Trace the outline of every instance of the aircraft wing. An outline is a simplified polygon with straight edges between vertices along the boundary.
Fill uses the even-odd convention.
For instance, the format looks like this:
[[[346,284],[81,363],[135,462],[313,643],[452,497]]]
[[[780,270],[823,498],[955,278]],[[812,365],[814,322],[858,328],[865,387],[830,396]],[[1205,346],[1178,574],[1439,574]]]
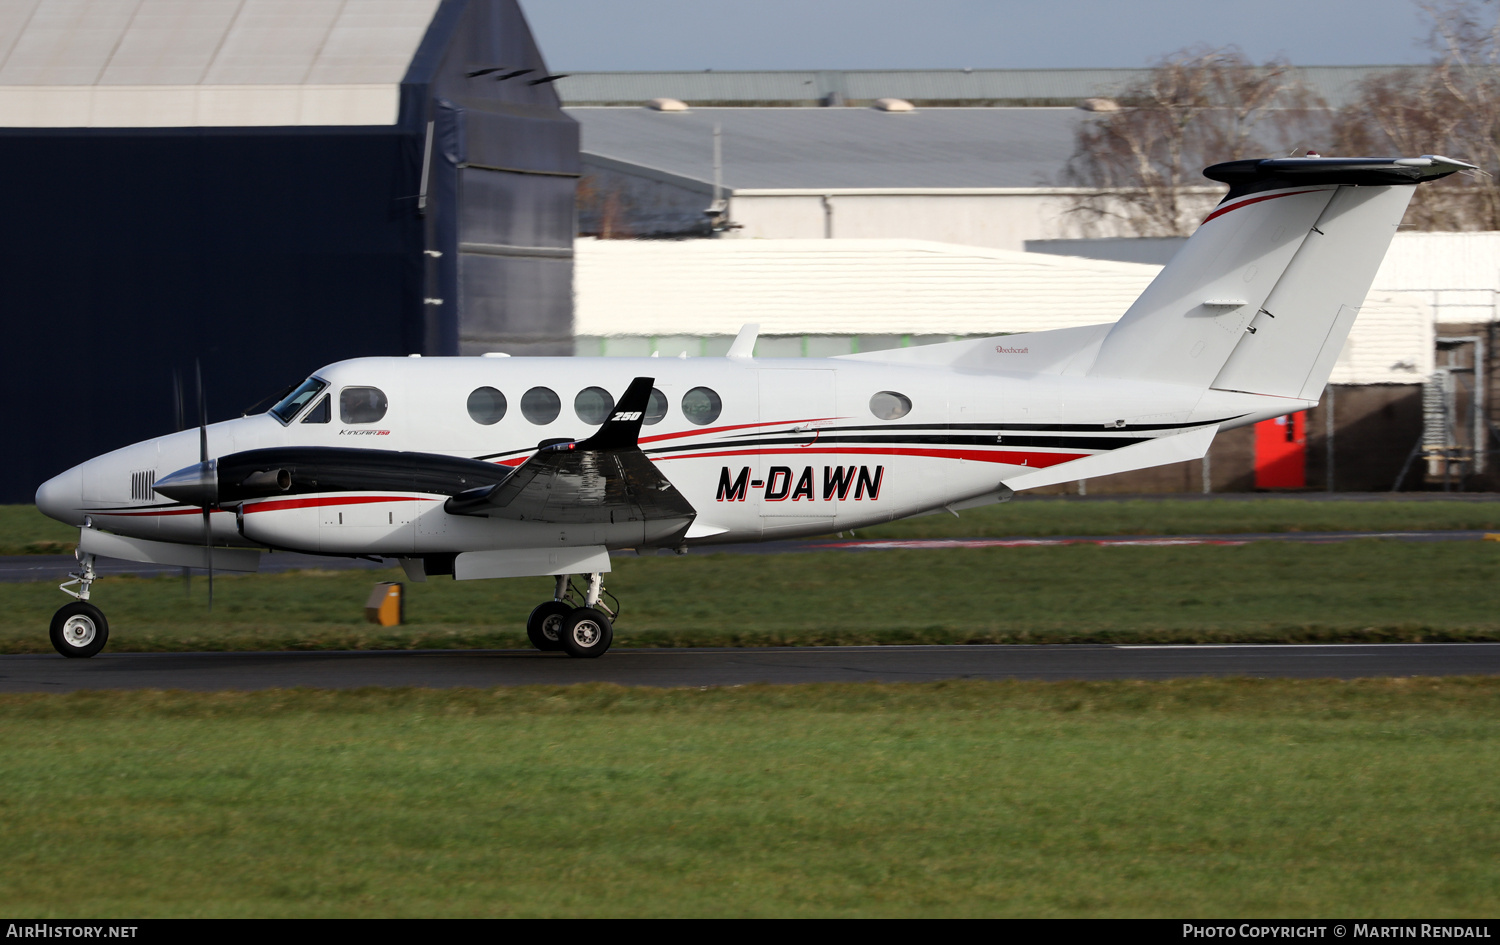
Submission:
[[[554,444],[540,449],[503,482],[467,490],[449,498],[443,507],[451,514],[564,524],[598,524],[679,519],[686,525],[696,516],[696,510],[639,449],[636,443],[655,378],[635,378],[596,434],[582,441]]]

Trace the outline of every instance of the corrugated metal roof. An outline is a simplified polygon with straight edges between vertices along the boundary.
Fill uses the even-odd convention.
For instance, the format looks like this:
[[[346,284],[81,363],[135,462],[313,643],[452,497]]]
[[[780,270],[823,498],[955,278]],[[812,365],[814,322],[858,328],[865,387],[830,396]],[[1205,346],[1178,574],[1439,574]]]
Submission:
[[[1085,98],[1117,96],[1127,85],[1144,80],[1149,69],[1083,69],[862,70],[699,72],[578,72],[556,83],[565,105],[611,105],[642,104],[656,97],[676,98],[691,104],[814,106],[825,102],[834,94],[847,103],[863,104],[881,97],[901,98],[920,103],[960,105],[1041,105],[1070,106]],[[1308,66],[1297,69],[1309,87],[1336,108],[1351,102],[1360,80],[1413,67],[1371,64],[1367,66]]]
[[[765,72],[607,72],[574,73],[554,83],[565,104],[642,104],[658,97],[676,98],[697,103],[721,102],[730,103],[790,103],[813,104],[826,93],[819,81],[820,73],[813,71],[769,71]]]
[[[23,127],[315,124],[393,124],[401,80],[441,0],[9,0],[0,6],[0,126]]]
[[[647,109],[582,107],[566,109],[581,125],[583,151],[706,181],[713,180],[712,142],[714,125],[722,126],[723,180],[729,188],[989,187],[1028,187],[1056,185],[1061,168],[1073,152],[1075,131],[1089,113],[1067,108],[923,109],[908,113],[890,113],[869,109],[703,108],[674,113]]]
[[[579,240],[575,257],[575,333],[582,336],[688,336],[733,335],[744,323],[759,323],[765,335],[976,335],[1036,331],[1116,321],[1162,268],[1157,266],[997,250],[914,240],[743,240],[621,241]],[[1333,384],[1419,383],[1433,368],[1432,313],[1421,301],[1401,293],[1374,293],[1368,298],[1333,372]]]

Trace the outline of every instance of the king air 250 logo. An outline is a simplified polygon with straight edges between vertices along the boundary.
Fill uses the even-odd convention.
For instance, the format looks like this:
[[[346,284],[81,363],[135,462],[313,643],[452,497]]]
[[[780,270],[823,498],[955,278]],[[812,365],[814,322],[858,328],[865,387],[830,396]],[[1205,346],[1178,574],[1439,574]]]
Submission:
[[[881,465],[872,468],[865,466],[826,466],[822,468],[821,482],[815,475],[815,468],[810,466],[804,468],[798,476],[790,466],[771,466],[765,479],[750,479],[751,469],[744,466],[732,479],[730,467],[722,467],[717,493],[717,501],[724,502],[746,501],[750,490],[764,489],[763,500],[770,502],[784,501],[847,500],[878,500],[885,468]]]

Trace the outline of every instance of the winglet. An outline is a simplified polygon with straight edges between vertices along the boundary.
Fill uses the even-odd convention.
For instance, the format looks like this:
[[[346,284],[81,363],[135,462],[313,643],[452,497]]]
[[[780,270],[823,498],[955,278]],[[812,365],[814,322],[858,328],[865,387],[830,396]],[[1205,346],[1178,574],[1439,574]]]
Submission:
[[[620,397],[609,417],[594,435],[576,444],[577,449],[590,450],[635,449],[654,383],[654,378],[636,377]]]
[[[755,344],[758,339],[759,323],[750,323],[742,326],[726,355],[728,358],[747,359],[752,357]]]

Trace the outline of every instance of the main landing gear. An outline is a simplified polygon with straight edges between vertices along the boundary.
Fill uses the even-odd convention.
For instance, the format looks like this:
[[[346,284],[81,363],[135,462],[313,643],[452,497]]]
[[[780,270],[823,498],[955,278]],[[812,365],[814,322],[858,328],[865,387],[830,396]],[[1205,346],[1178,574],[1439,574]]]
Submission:
[[[571,575],[557,575],[554,600],[546,601],[534,609],[527,621],[527,636],[537,649],[544,651],[563,651],[574,658],[596,658],[606,652],[612,641],[612,620],[618,616],[619,602],[603,588],[601,573],[590,573],[586,592],[580,595],[571,584]],[[600,599],[606,595],[616,604],[613,610]]]
[[[109,633],[108,623],[101,610],[89,602],[90,586],[98,577],[94,569],[95,555],[75,552],[81,570],[69,574],[70,580],[60,585],[60,589],[77,599],[61,607],[53,616],[50,627],[50,640],[57,652],[68,658],[89,658],[102,650],[107,642]],[[70,585],[78,585],[78,590],[72,590]]]

